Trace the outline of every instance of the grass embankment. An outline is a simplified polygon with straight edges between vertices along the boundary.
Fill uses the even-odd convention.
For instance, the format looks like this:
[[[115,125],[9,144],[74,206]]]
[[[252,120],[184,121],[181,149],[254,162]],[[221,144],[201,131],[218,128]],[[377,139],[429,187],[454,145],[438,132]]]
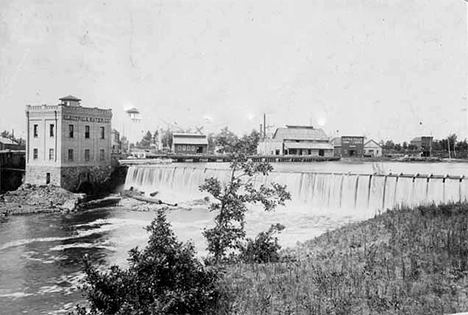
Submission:
[[[295,254],[299,258],[293,262],[257,265],[235,265],[229,269],[223,283],[234,302],[228,313],[247,314],[442,314],[468,311],[468,204],[436,205],[388,211],[364,222],[352,224],[325,234],[304,244]]]

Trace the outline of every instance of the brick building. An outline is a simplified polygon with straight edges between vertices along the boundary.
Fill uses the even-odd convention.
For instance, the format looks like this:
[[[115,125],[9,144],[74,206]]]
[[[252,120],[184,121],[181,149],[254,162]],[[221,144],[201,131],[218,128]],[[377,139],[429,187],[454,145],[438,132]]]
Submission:
[[[112,111],[108,109],[82,107],[78,98],[71,96],[60,98],[61,103],[57,105],[26,106],[27,128],[26,163],[26,177],[25,182],[33,184],[53,184],[72,191],[82,191],[89,192],[95,183],[101,182],[109,176],[111,171],[111,127]]]
[[[365,137],[363,136],[341,136],[341,156],[346,157],[362,157],[364,153],[364,143]]]

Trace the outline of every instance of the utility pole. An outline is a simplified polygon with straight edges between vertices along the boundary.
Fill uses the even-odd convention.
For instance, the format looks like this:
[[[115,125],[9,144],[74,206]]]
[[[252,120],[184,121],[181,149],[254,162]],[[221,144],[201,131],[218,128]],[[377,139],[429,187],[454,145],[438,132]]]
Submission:
[[[447,140],[448,152],[448,158],[451,159],[450,148],[450,139],[448,136]]]
[[[276,125],[267,125],[266,117],[266,113],[264,113],[264,117],[263,130],[263,139],[266,139],[267,135],[266,132],[271,128],[275,126]],[[263,125],[259,125],[261,126]],[[263,127],[259,127],[261,128]]]

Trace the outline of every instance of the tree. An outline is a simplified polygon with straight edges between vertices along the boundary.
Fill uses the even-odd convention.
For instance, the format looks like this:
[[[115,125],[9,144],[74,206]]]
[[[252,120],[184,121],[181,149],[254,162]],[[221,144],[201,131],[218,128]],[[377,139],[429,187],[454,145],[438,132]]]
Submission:
[[[213,313],[221,294],[218,288],[218,282],[221,276],[220,271],[215,267],[204,267],[195,257],[195,250],[191,243],[183,243],[178,241],[165,217],[163,210],[159,210],[157,216],[147,228],[150,235],[147,247],[141,251],[136,248],[129,251],[129,268],[124,270],[117,266],[113,266],[106,272],[101,272],[90,263],[89,259],[85,258],[85,283],[84,290],[90,307],[89,311],[78,305],[75,315],[134,314],[208,314]]]
[[[455,147],[457,139],[457,135],[456,134],[452,134],[447,137],[448,141],[448,145],[449,145],[451,153],[452,152],[454,152]]]
[[[137,147],[141,148],[146,149],[150,148],[150,146],[152,142],[152,135],[150,131],[147,131],[147,132],[143,137],[141,141],[139,142],[139,146]]]
[[[468,151],[468,143],[466,137],[463,141],[459,141],[456,143],[456,147],[455,147],[458,152],[464,152]]]
[[[238,152],[243,152],[247,154],[252,155],[257,153],[257,149],[261,136],[260,132],[254,129],[255,130],[252,130],[250,134],[243,135],[242,137],[235,146],[236,147]]]
[[[237,151],[236,145],[238,144],[239,138],[233,132],[228,129],[228,127],[226,127],[222,129],[220,133],[215,136],[215,140],[214,142],[217,148],[217,152],[220,153],[226,154],[233,153]]]
[[[165,130],[162,133],[161,141],[162,141],[163,148],[167,148],[171,149],[172,147],[172,142],[173,132],[169,129]]]
[[[402,149],[405,150],[409,149],[408,148],[408,144],[405,140],[402,145]]]
[[[210,133],[207,135],[208,147],[207,149],[209,153],[214,153],[216,148],[215,140],[215,135],[214,133]]]
[[[384,147],[382,148],[387,150],[391,150],[395,149],[395,145],[393,141],[391,140],[387,140],[385,143]]]
[[[232,156],[232,161],[230,165],[231,172],[228,183],[222,183],[216,178],[209,178],[200,186],[200,190],[210,193],[216,201],[208,206],[210,211],[216,212],[215,220],[215,227],[204,230],[203,234],[207,240],[208,245],[207,249],[212,256],[207,260],[216,264],[227,260],[228,256],[235,251],[240,250],[243,246],[243,241],[245,237],[245,214],[247,210],[247,204],[262,204],[264,211],[270,211],[275,209],[277,205],[284,205],[284,202],[291,199],[290,193],[286,191],[286,187],[276,183],[272,183],[269,185],[262,184],[257,190],[253,182],[254,176],[259,175],[267,176],[274,168],[267,162],[253,162],[247,159],[244,154],[237,154]]]

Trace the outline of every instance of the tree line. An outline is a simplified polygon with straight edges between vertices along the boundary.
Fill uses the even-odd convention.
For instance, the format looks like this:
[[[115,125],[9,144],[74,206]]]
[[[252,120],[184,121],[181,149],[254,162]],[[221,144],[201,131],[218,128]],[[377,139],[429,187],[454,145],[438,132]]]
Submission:
[[[212,153],[229,154],[237,152],[244,152],[247,154],[255,154],[258,145],[261,139],[261,135],[259,131],[255,130],[245,134],[240,137],[226,127],[215,133],[211,133],[207,134],[208,146],[208,152]],[[160,131],[157,130],[153,132],[148,130],[143,136],[141,140],[129,146],[132,148],[145,149],[158,149],[158,139],[160,139],[163,150],[170,150],[172,146],[172,140],[173,132],[171,129],[161,130],[161,137],[159,137]]]
[[[468,142],[466,138],[461,141],[458,140],[458,136],[455,134],[449,134],[446,138],[440,139],[433,139],[432,144],[432,152],[436,154],[439,153],[441,154],[451,152],[452,155],[458,157],[468,157]],[[402,143],[396,143],[391,140],[386,140],[388,141],[381,140],[379,144],[381,145],[382,149],[387,151],[394,152],[409,153],[420,150],[416,145],[409,143],[405,141]]]

